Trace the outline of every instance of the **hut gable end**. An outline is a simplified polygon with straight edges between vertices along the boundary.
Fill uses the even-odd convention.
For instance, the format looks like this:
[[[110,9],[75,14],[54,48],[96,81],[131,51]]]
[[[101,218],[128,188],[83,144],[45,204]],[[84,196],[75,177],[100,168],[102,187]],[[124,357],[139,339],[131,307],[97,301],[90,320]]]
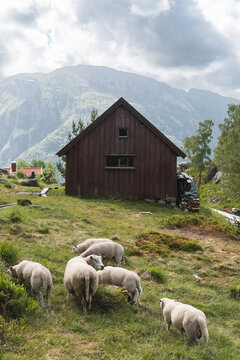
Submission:
[[[185,157],[184,153],[126,101],[122,97],[67,145],[56,154],[60,156],[66,154],[66,194],[89,197],[110,196],[145,198],[152,198],[161,199],[167,196],[176,196],[176,162],[177,156]]]

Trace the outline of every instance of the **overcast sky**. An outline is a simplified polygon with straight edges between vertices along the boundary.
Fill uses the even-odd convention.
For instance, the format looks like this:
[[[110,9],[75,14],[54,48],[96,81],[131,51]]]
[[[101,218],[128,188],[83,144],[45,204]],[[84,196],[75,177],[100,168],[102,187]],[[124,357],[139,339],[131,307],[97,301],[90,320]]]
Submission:
[[[87,64],[108,66],[120,70],[132,72],[149,76],[175,87],[183,89],[197,88],[209,90],[228,96],[240,98],[240,0],[7,0],[0,3],[0,76],[7,76],[23,72],[48,72],[67,65]]]

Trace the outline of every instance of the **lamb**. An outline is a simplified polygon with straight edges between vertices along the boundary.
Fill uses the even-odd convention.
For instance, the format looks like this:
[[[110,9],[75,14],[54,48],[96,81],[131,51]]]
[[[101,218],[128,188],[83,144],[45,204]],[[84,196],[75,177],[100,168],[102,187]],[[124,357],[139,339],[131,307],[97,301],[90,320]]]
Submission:
[[[205,314],[201,310],[197,309],[190,305],[184,304],[175,300],[170,299],[166,298],[162,298],[160,301],[160,306],[163,311],[163,315],[164,319],[167,324],[167,328],[168,332],[172,323],[176,328],[180,330],[183,336],[184,331],[188,336],[194,343],[198,344],[198,341],[202,336],[205,343],[207,343],[209,338]]]
[[[96,293],[98,285],[98,278],[97,273],[95,269],[103,269],[104,267],[100,256],[95,255],[91,255],[87,257],[78,256],[69,260],[66,267],[64,275],[64,285],[68,293],[68,297],[70,293],[71,294],[77,296],[81,302],[83,307],[84,314],[87,314],[87,303],[90,310],[91,308],[91,303],[93,295]]]
[[[80,253],[85,251],[86,250],[93,244],[105,242],[112,242],[112,240],[105,238],[90,238],[84,241],[85,242],[78,244],[80,245],[74,245],[72,249],[72,252],[76,253]]]
[[[116,262],[117,266],[120,266],[122,259],[123,261],[124,251],[123,247],[119,244],[114,242],[105,242],[97,244],[92,244],[87,250],[83,252],[80,256],[85,257],[90,255],[93,254],[101,256],[106,259],[110,260],[114,260]]]
[[[133,302],[138,302],[142,291],[140,280],[139,276],[133,271],[130,271],[123,268],[117,267],[107,266],[102,270],[97,272],[99,281],[99,283],[117,285],[115,286],[125,287],[126,289],[130,294],[130,300]]]
[[[45,267],[39,263],[25,260],[23,260],[19,264],[10,267],[7,271],[8,274],[19,279],[24,281],[30,283],[32,289],[37,295],[40,301],[41,308],[46,308],[50,306],[50,294],[52,286],[52,277],[50,271]],[[46,301],[45,305],[44,297]],[[42,287],[42,292],[40,291]]]

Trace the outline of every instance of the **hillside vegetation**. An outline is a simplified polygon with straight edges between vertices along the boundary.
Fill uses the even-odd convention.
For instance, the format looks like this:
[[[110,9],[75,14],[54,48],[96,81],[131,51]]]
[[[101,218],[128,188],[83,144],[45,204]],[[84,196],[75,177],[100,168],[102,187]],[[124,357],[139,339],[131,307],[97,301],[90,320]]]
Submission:
[[[10,188],[0,185],[0,204],[16,203],[17,199],[28,198],[36,205],[41,205],[49,209],[18,206],[0,209],[0,248],[2,252],[1,269],[5,270],[11,262],[17,262],[26,259],[40,262],[51,271],[54,283],[51,296],[51,309],[46,313],[33,301],[26,312],[22,311],[21,315],[22,323],[1,333],[3,359],[8,360],[51,359],[102,359],[106,360],[177,359],[198,360],[202,359],[235,360],[240,358],[239,284],[240,256],[240,230],[226,224],[203,205],[199,214],[183,213],[179,209],[161,206],[155,203],[114,199],[82,199],[65,196],[63,188],[49,191],[45,198],[33,195],[21,195],[16,192],[27,190],[15,184]],[[92,303],[92,309],[87,316],[83,315],[81,304],[71,295],[67,302],[63,281],[63,274],[67,261],[75,254],[71,253],[72,245],[91,237],[103,237],[114,238],[124,246],[126,258],[125,268],[136,271],[141,278],[143,291],[140,305],[132,305],[127,302],[126,293],[114,287],[99,287]],[[182,339],[180,332],[173,327],[167,333],[158,302],[161,297],[174,298],[182,302],[191,304],[205,312],[210,338],[207,346],[201,341],[199,346],[195,346],[186,338]],[[203,278],[199,284],[194,280],[194,273]],[[5,251],[10,246],[14,247],[10,252]],[[28,191],[36,191],[36,188],[27,188]],[[6,257],[6,253],[13,254],[13,257]],[[30,299],[34,298],[27,288]],[[6,275],[2,274],[1,282]],[[29,304],[27,298],[24,303]]]

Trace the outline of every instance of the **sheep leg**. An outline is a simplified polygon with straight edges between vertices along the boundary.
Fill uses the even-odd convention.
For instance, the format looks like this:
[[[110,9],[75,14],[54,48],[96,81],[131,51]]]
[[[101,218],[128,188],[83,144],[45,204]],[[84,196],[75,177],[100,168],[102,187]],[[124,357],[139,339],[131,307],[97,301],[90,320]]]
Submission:
[[[133,295],[133,302],[136,303],[138,302],[139,298],[139,294],[138,289],[135,289],[135,291]]]
[[[41,291],[40,290],[38,294],[37,294],[40,301],[40,304],[43,309],[45,309],[45,305],[43,296]]]
[[[83,308],[84,315],[87,315],[86,302],[84,297],[82,295],[81,300],[81,301]]]
[[[49,287],[47,288],[46,299],[46,306],[49,307],[50,307],[51,303],[50,305],[50,295],[51,287]]]
[[[167,331],[170,331],[171,323],[167,323]]]
[[[89,300],[88,309],[91,310],[91,308],[92,296],[93,295],[89,294]]]

